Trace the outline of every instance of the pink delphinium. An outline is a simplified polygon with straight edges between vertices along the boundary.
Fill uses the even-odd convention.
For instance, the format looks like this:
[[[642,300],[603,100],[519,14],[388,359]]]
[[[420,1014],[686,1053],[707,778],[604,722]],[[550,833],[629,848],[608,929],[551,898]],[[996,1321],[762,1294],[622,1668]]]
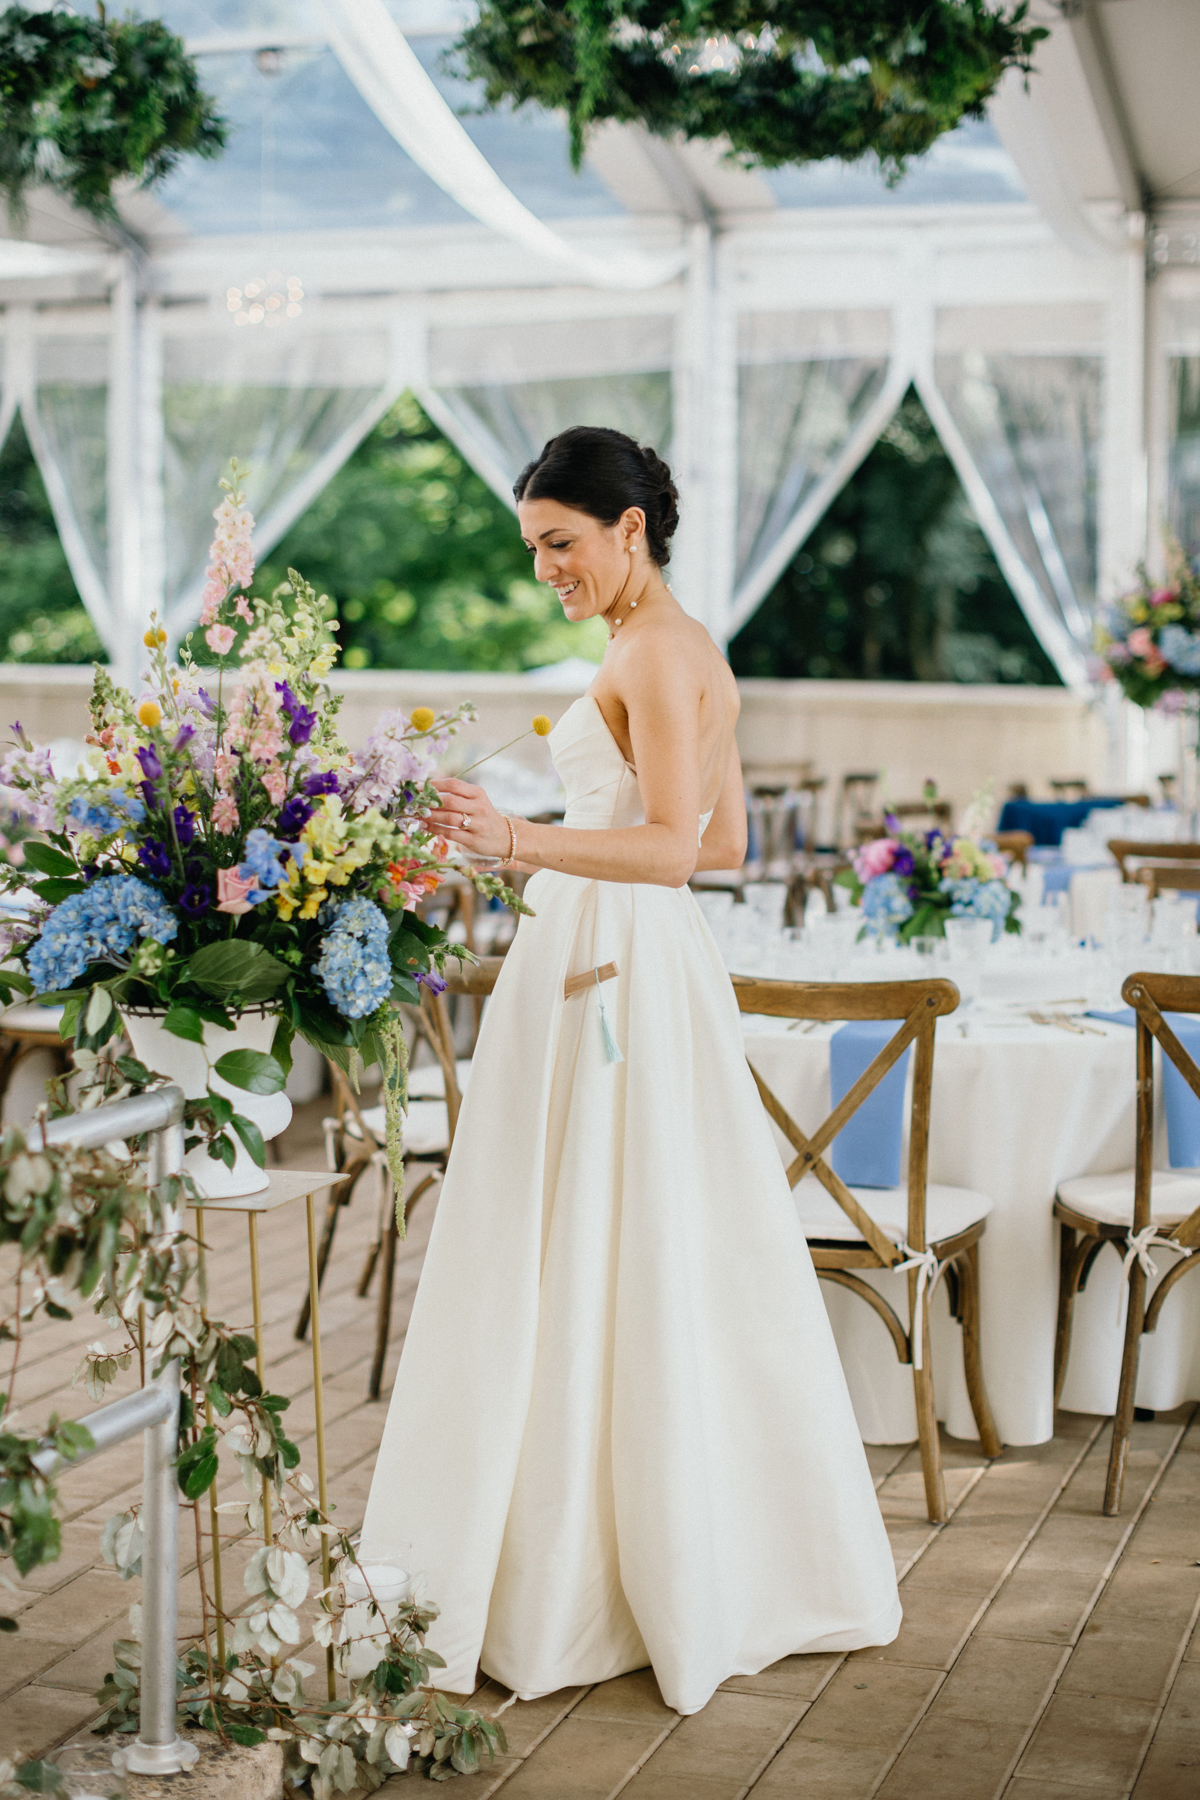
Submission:
[[[205,572],[206,578],[202,596],[201,625],[206,626],[215,621],[221,603],[233,589],[250,587],[255,567],[251,544],[254,525],[253,516],[237,496],[229,495],[220,503],[213,515],[218,525],[209,550],[210,560]],[[244,600],[240,600],[236,611],[249,622],[251,614]]]
[[[854,868],[859,880],[864,882],[891,871],[899,845],[896,840],[889,838],[880,838],[867,843],[856,852],[854,859]]]
[[[215,796],[212,812],[212,822],[214,829],[226,835],[232,835],[239,827],[239,813],[235,802],[229,794],[221,792]]]
[[[219,656],[225,656],[233,646],[236,634],[230,626],[223,624],[213,624],[205,631],[205,640],[211,650]]]
[[[260,772],[260,778],[273,804],[277,806],[281,805],[287,789],[287,779],[283,770],[278,765],[274,765]]]

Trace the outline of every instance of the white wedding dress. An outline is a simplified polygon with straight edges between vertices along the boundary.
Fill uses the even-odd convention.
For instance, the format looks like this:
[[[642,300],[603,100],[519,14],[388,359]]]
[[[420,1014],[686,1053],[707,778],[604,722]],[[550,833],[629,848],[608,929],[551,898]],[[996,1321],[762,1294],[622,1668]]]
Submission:
[[[721,1681],[794,1654],[890,1643],[902,1618],[890,1550],[816,1277],[760,1101],[743,1056],[739,1012],[715,943],[689,890],[609,883],[543,870],[525,890],[536,917],[524,917],[485,1015],[400,1365],[363,1525],[362,1559],[396,1556],[414,1576],[417,1595],[441,1608],[429,1640],[448,1665],[437,1685],[458,1693],[474,1688],[477,1665],[524,1698],[652,1665],[667,1704],[686,1714],[702,1708]],[[571,706],[549,738],[574,828],[628,827],[644,820],[637,785],[590,694]],[[564,978],[611,961],[620,971],[602,990],[624,1063],[608,1062],[595,988],[564,1001]]]

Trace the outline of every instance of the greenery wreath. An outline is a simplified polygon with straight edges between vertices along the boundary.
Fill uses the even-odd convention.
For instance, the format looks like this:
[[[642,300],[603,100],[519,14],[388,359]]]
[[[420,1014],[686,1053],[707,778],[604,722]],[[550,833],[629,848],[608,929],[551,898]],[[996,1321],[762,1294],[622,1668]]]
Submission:
[[[94,19],[63,10],[35,12],[25,5],[11,5],[0,16],[0,187],[16,220],[23,218],[25,191],[33,182],[44,182],[99,219],[116,221],[113,182],[130,176],[145,186],[163,177],[184,153],[216,156],[225,144],[226,124],[199,85],[196,70],[181,41],[156,20],[109,21],[101,4]]]
[[[481,0],[479,15],[455,47],[470,74],[483,81],[487,106],[533,102],[568,113],[575,166],[581,162],[587,126],[606,119],[640,123],[658,135],[725,139],[744,162],[770,167],[831,157],[851,161],[873,151],[890,179],[965,116],[977,117],[1008,66],[1030,71],[1033,46],[1047,31],[1025,23],[1029,2],[996,5],[984,0],[682,0],[520,0]]]

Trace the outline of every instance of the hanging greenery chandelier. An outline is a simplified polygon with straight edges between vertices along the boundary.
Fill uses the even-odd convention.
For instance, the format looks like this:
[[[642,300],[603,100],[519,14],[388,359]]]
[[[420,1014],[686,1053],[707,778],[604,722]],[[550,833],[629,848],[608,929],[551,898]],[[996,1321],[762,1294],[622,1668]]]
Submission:
[[[196,70],[181,41],[156,20],[107,20],[103,4],[92,19],[64,10],[38,11],[14,4],[0,14],[0,187],[16,220],[22,218],[27,187],[44,182],[101,221],[117,221],[112,185],[125,177],[147,185],[163,177],[184,153],[216,156],[225,144],[225,123],[199,85]]]
[[[639,123],[661,136],[725,140],[744,163],[770,167],[834,157],[849,161],[874,152],[889,180],[964,117],[978,117],[1007,67],[1030,70],[1033,47],[1047,31],[1025,23],[1029,0],[1014,5],[975,0],[691,0],[481,0],[479,17],[458,43],[469,73],[483,81],[487,105],[530,102],[565,111],[570,121],[573,162],[580,166],[587,127],[607,119]]]

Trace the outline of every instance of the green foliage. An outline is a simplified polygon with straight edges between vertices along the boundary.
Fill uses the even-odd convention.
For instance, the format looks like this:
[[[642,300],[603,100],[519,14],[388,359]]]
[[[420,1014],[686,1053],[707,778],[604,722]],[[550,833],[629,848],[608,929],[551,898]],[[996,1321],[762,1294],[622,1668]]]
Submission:
[[[603,625],[570,626],[553,591],[535,582],[514,516],[431,423],[411,395],[405,395],[373,431],[259,569],[255,591],[268,592],[290,566],[303,567],[318,590],[336,596],[344,666],[515,671],[576,655],[600,660],[605,642]]]
[[[102,5],[97,18],[85,18],[67,10],[35,11],[24,5],[10,5],[0,17],[0,186],[16,219],[23,217],[25,189],[40,180],[98,219],[115,221],[119,218],[111,195],[114,182],[127,177],[147,186],[165,175],[186,152],[213,157],[224,147],[226,126],[203,90],[182,42],[156,20],[107,20]]]
[[[581,161],[586,127],[608,118],[639,123],[662,136],[726,140],[743,161],[771,167],[832,157],[851,161],[873,152],[893,177],[965,116],[982,117],[986,100],[1010,65],[1028,69],[1033,47],[1047,32],[1024,23],[1029,6],[988,4],[986,0],[694,0],[681,10],[669,0],[486,0],[459,44],[470,74],[482,80],[488,106],[531,101],[569,115],[575,164]],[[716,39],[721,60],[704,52]]]
[[[78,594],[55,527],[47,495],[19,417],[0,450],[0,660],[12,662],[87,663],[104,652]]]
[[[1058,684],[1059,678],[1016,603],[969,508],[956,475],[917,396],[911,389],[888,428],[756,613],[730,645],[730,662],[737,676]]]

